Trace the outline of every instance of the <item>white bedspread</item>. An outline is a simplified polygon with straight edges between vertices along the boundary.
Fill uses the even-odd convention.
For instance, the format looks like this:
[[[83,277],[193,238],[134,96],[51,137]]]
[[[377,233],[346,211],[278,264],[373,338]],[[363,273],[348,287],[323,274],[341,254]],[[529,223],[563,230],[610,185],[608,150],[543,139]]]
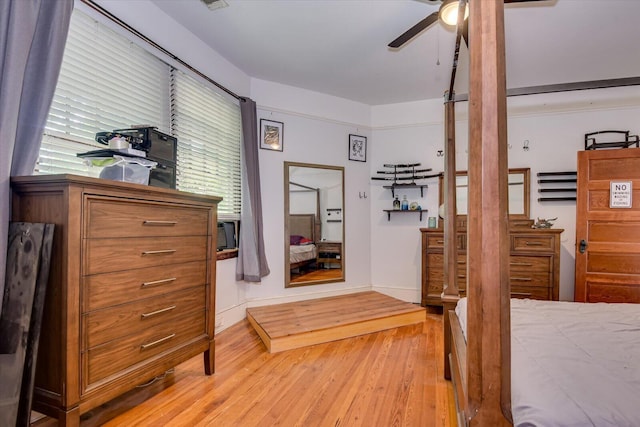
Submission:
[[[308,245],[290,245],[290,262],[291,264],[299,262],[317,258],[317,246],[314,244],[310,244]]]
[[[523,427],[536,426],[595,426],[640,427],[640,304],[620,304],[557,302],[511,299],[512,343],[512,411],[515,425]],[[456,310],[466,336],[466,298],[460,301]]]

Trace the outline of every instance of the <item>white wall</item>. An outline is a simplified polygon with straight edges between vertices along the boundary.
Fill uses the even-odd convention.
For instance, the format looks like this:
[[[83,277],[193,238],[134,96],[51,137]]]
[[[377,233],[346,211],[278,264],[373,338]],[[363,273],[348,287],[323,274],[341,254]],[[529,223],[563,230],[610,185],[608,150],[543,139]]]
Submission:
[[[560,299],[573,300],[575,257],[575,202],[538,202],[537,172],[576,171],[577,152],[584,149],[584,134],[601,130],[629,130],[634,134],[640,133],[640,87],[629,87],[509,98],[508,134],[510,167],[527,167],[531,169],[531,218],[558,218],[554,227],[565,229],[562,235]],[[385,163],[419,162],[438,171],[443,171],[443,159],[435,153],[443,147],[443,106],[442,100],[372,107],[372,170],[379,168]],[[388,221],[382,211],[391,207],[391,191],[381,189],[382,184],[372,181],[371,233],[372,286],[377,289],[393,289],[393,293],[407,296],[413,294],[413,301],[419,301],[420,289],[420,227],[426,227],[426,218],[420,223],[412,215],[399,215]],[[468,145],[466,105],[462,104],[456,107],[457,166],[459,170],[467,169],[468,156],[466,150]],[[427,216],[437,216],[438,198],[437,180],[430,180],[427,195],[418,201],[430,212]],[[419,190],[406,190],[409,200],[419,200]],[[524,140],[528,141],[529,151],[523,150]]]
[[[422,222],[413,214],[393,216],[389,222],[382,210],[391,207],[391,193],[370,177],[386,163],[419,162],[439,173],[443,168],[443,159],[436,154],[443,146],[443,105],[441,99],[372,107],[343,99],[293,87],[251,78],[206,45],[149,1],[97,0],[101,5],[182,59],[241,96],[250,96],[258,103],[258,117],[284,122],[284,152],[260,150],[260,160],[266,247],[271,273],[261,284],[235,283],[235,259],[217,262],[217,330],[224,329],[244,317],[246,307],[372,288],[409,301],[420,301],[420,227],[426,226],[428,216],[436,216],[438,201],[437,178],[427,181],[429,187],[424,197],[419,198],[419,190],[411,189],[403,193],[426,209]],[[508,132],[511,147],[509,163],[511,167],[530,167],[532,174],[531,217],[559,217],[555,226],[565,228],[561,258],[561,299],[573,299],[575,205],[571,203],[537,203],[537,186],[535,175],[539,171],[576,170],[576,151],[582,150],[584,133],[606,129],[640,131],[637,121],[640,111],[640,89],[636,87],[510,98]],[[284,200],[283,161],[291,161],[345,166],[345,201],[344,222],[346,229],[345,259],[346,279],[344,283],[284,289]],[[467,127],[465,105],[457,105],[457,161],[460,169],[466,169]],[[368,140],[367,163],[347,161],[347,142],[349,133],[366,136]],[[529,141],[530,151],[521,150],[524,139]]]

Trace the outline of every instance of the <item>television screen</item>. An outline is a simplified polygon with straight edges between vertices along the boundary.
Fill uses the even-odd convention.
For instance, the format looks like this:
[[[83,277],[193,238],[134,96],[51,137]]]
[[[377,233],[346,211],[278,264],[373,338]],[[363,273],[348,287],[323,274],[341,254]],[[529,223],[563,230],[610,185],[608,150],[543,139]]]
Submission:
[[[219,251],[227,249],[232,249],[237,247],[236,242],[236,221],[219,221],[217,227],[217,250]]]

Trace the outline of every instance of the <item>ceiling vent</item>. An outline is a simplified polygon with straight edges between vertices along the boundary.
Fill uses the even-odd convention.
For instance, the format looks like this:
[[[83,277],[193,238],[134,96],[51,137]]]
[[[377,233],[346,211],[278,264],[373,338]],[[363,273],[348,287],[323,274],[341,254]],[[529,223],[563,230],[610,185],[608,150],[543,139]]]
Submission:
[[[214,10],[223,8],[228,6],[228,3],[224,0],[201,0],[210,10]]]

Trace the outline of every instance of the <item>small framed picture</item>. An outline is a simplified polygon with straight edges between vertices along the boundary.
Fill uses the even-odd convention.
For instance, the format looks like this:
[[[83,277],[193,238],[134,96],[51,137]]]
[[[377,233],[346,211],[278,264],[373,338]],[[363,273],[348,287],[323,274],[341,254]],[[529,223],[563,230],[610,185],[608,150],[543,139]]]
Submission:
[[[260,119],[260,148],[263,149],[278,151],[283,151],[283,139],[284,123],[265,119]]]
[[[349,160],[356,161],[366,162],[366,149],[367,137],[357,135],[349,134]]]

